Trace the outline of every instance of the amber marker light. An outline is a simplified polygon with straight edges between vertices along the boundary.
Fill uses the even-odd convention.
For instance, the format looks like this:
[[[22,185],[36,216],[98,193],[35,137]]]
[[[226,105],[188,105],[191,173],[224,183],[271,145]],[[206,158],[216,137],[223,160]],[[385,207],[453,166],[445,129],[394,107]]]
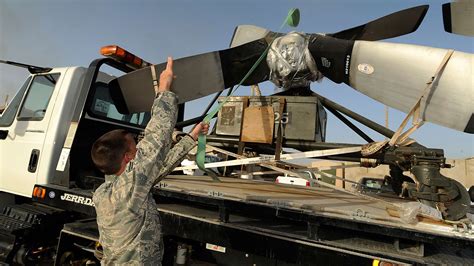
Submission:
[[[110,45],[106,46],[103,46],[100,50],[100,54],[107,57],[111,58],[119,62],[125,63],[129,66],[134,69],[137,69],[149,66],[151,64],[145,61],[139,57],[116,45]]]
[[[46,194],[46,189],[39,187],[35,187],[33,191],[33,196],[39,198],[44,199],[44,198]]]

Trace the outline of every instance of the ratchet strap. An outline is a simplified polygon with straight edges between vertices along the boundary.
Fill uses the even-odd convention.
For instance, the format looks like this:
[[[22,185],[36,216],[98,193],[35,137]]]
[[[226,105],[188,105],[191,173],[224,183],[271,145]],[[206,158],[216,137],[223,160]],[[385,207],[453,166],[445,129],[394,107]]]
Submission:
[[[442,71],[445,67],[455,50],[449,49],[446,53],[443,59],[437,69],[434,75],[430,77],[430,80],[426,83],[427,85],[422,94],[408,113],[397,130],[394,134],[390,140],[380,142],[370,143],[362,149],[362,155],[366,156],[373,154],[377,152],[384,147],[387,143],[391,146],[397,145],[402,146],[407,146],[415,142],[415,140],[409,138],[410,135],[423,125],[425,121],[421,106],[425,98],[426,100],[432,91],[433,86],[438,80]],[[412,125],[409,129],[402,133],[403,130],[410,119],[412,117]]]

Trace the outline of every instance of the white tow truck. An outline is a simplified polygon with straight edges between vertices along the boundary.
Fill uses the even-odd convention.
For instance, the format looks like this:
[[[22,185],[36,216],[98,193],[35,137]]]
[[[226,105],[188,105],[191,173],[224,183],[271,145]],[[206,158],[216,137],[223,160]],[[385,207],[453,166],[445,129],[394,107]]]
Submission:
[[[388,207],[375,200],[365,199],[325,188],[286,186],[264,181],[222,178],[220,182],[212,182],[209,177],[176,175],[168,177],[152,190],[158,201],[164,230],[165,248],[164,265],[170,265],[176,261],[182,262],[184,253],[189,261],[209,263],[213,265],[264,265],[365,264],[386,262],[391,264],[474,263],[474,235],[471,227],[465,228],[423,218],[415,225],[402,223],[396,211],[388,211]],[[116,46],[102,48],[102,54],[110,57],[96,59],[87,67],[46,68],[5,61],[8,64],[28,68],[31,73],[0,117],[0,260],[8,264],[26,264],[87,265],[98,264],[98,235],[92,193],[103,181],[103,176],[94,166],[90,157],[90,149],[93,142],[104,133],[117,128],[126,129],[139,137],[150,117],[149,113],[120,114],[115,107],[124,101],[110,94],[108,83],[113,77],[101,71],[103,65],[107,65],[126,73],[149,63]],[[199,122],[203,117],[183,121],[184,106],[181,106],[177,128]]]

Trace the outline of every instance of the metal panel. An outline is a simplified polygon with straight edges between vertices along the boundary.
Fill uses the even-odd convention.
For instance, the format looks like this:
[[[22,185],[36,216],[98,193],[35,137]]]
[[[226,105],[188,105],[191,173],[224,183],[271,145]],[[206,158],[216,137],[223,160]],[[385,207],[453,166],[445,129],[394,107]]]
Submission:
[[[285,112],[282,117],[282,124],[284,121],[285,113],[287,113],[288,123],[284,125],[284,137],[287,139],[315,140],[316,133],[316,122],[317,106],[317,102],[316,98],[310,99],[313,101],[307,101],[306,97],[302,98],[298,97],[287,97],[287,102]]]
[[[241,127],[242,119],[243,103],[240,97],[233,97],[226,102],[218,114],[216,133],[220,135],[224,135],[239,136]],[[222,97],[217,101],[221,102],[223,99]]]

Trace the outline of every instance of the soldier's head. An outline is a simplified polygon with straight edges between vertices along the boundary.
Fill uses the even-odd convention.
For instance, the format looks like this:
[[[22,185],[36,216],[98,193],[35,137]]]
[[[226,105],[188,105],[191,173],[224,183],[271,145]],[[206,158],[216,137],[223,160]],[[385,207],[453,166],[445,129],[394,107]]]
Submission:
[[[97,168],[105,174],[110,175],[114,174],[118,175],[123,172],[128,162],[134,159],[137,150],[135,141],[132,134],[125,130],[119,129],[108,132],[94,142],[91,151],[91,156],[93,161]]]

